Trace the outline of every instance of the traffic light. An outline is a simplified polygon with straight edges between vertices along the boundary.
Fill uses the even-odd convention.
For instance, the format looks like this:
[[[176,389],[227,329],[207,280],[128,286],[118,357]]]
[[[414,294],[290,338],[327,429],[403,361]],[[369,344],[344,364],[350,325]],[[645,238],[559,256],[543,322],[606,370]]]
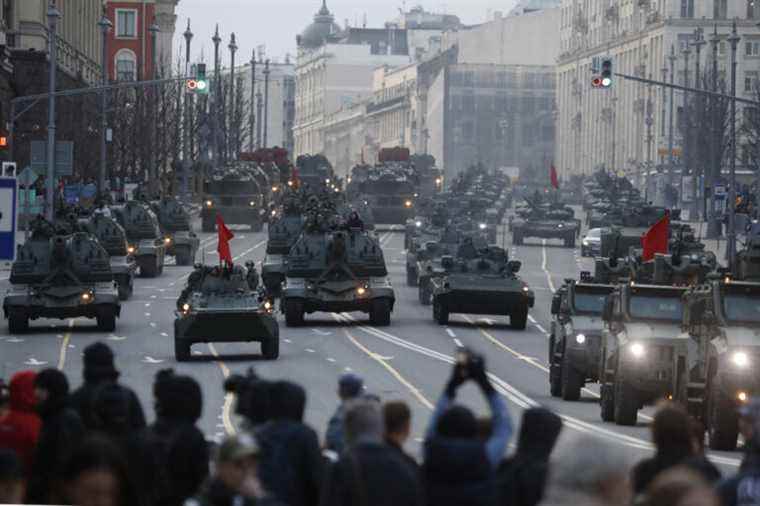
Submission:
[[[601,86],[606,88],[611,86],[613,82],[613,62],[611,58],[604,58],[601,63]]]
[[[204,94],[208,94],[208,87],[209,89],[208,81],[206,77],[206,67],[203,63],[195,65],[195,79],[186,79],[186,88],[189,93]]]

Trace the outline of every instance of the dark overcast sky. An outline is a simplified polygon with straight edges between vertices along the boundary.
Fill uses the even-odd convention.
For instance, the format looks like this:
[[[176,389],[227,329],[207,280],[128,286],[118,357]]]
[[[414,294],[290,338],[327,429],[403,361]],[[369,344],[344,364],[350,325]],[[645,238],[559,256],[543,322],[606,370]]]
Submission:
[[[320,8],[321,0],[180,0],[176,12],[178,16],[176,29],[175,58],[180,45],[184,46],[182,35],[186,28],[187,18],[191,18],[191,30],[194,35],[191,48],[192,59],[199,59],[203,48],[206,62],[213,61],[213,45],[212,40],[215,24],[219,23],[222,40],[222,63],[229,66],[229,52],[227,48],[231,31],[235,33],[239,48],[235,61],[250,60],[251,51],[259,45],[265,44],[267,56],[282,61],[286,53],[295,54],[295,38],[312,20],[314,13]],[[351,25],[360,24],[366,12],[367,27],[382,27],[385,21],[396,18],[404,3],[400,0],[396,2],[385,0],[327,0],[327,4],[339,25],[343,26],[347,18]],[[442,12],[458,15],[464,24],[482,23],[490,13],[501,11],[505,14],[516,4],[516,0],[431,0],[423,2],[406,1],[407,10],[420,3],[427,11]]]

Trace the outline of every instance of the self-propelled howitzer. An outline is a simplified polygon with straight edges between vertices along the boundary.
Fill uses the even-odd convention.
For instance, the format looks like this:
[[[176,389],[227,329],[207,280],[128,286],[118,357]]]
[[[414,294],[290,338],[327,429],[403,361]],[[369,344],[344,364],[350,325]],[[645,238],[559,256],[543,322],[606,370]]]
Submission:
[[[158,219],[167,249],[166,253],[176,258],[176,265],[184,266],[192,264],[200,244],[200,240],[192,229],[189,213],[176,198],[165,197],[159,201],[153,202],[152,207]]]
[[[125,230],[113,219],[101,214],[97,214],[79,222],[82,227],[97,238],[100,244],[110,256],[110,264],[113,275],[118,287],[118,291],[120,300],[126,300],[132,295],[134,286],[134,277],[137,270],[137,264],[133,255],[135,251],[133,247],[129,246]]]

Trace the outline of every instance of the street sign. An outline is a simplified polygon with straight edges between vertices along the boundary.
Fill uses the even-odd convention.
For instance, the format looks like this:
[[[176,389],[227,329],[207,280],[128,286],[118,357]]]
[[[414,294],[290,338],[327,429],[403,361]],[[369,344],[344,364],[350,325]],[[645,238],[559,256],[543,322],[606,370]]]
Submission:
[[[0,177],[0,261],[14,262],[16,251],[17,205],[18,185],[16,177]]]
[[[16,170],[17,172],[17,167],[15,162],[2,162],[2,172],[1,176],[12,177],[16,177],[17,175]]]
[[[722,196],[726,195],[726,187],[723,185],[716,185],[714,189],[714,194],[717,196]]]
[[[74,143],[72,141],[56,141],[55,166],[55,173],[56,177],[61,176],[73,176]],[[31,168],[39,173],[44,173],[47,169],[47,143],[44,141],[31,141]]]
[[[28,187],[35,183],[39,176],[36,172],[31,169],[28,165],[17,177],[19,184]]]

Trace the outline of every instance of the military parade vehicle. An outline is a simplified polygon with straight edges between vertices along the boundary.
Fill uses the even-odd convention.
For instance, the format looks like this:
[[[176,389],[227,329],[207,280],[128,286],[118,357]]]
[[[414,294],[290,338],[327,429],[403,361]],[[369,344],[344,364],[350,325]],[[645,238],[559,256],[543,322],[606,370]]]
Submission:
[[[109,332],[115,330],[115,322],[120,313],[119,294],[113,278],[108,254],[95,237],[89,233],[77,232],[70,235],[58,235],[53,225],[39,217],[32,225],[33,229],[29,240],[19,247],[16,260],[12,266],[9,280],[11,285],[3,302],[4,313],[11,335],[29,330],[29,321],[41,318],[55,318],[59,319],[83,317],[96,319],[99,330]]]
[[[214,342],[260,342],[263,357],[271,361],[279,357],[279,326],[273,313],[274,303],[259,288],[259,280],[253,263],[248,263],[245,267],[238,265],[223,267],[216,266],[196,265],[177,301],[177,310],[174,325],[174,338],[175,356],[178,361],[190,360],[192,344]]]
[[[167,248],[166,254],[175,257],[176,265],[183,266],[192,265],[201,242],[192,229],[188,212],[176,198],[165,197],[154,203],[152,207],[158,218]]]
[[[298,178],[301,185],[315,191],[328,188],[336,183],[337,179],[332,166],[325,156],[318,154],[316,155],[301,155],[297,158],[296,162]]]
[[[300,208],[295,199],[289,199],[284,203],[282,215],[270,222],[268,229],[268,238],[265,257],[262,263],[262,279],[265,286],[272,295],[279,296],[282,284],[285,280],[285,258],[299,237],[303,227],[303,219]]]
[[[134,287],[134,278],[138,267],[133,255],[135,249],[129,245],[126,234],[122,226],[113,219],[101,214],[96,214],[83,221],[82,228],[95,236],[100,244],[110,256],[110,263],[112,274],[117,285],[120,300],[126,300],[132,295]]]
[[[161,275],[164,267],[166,248],[166,238],[162,235],[157,217],[148,205],[140,201],[132,200],[122,205],[111,206],[111,210],[119,223],[125,230],[129,246],[129,252],[135,259],[140,269],[140,276],[145,277],[155,277]]]
[[[542,204],[534,198],[525,198],[528,204],[527,208],[516,210],[516,215],[510,224],[512,235],[512,243],[516,245],[523,245],[525,238],[561,239],[565,247],[575,247],[575,242],[580,230],[580,224],[574,217],[574,213],[572,209],[566,206],[555,203]]]
[[[476,248],[472,241],[464,241],[460,246],[456,256],[442,256],[441,267],[445,270],[445,274],[431,277],[433,317],[437,323],[444,325],[448,323],[450,314],[456,313],[496,315],[506,315],[510,317],[510,324],[517,329],[525,329],[527,323],[528,311],[534,305],[534,292],[517,276],[521,263],[517,261],[509,261],[506,252],[501,248],[492,246],[481,249]]]
[[[202,232],[213,232],[216,224],[216,215],[220,214],[227,225],[237,224],[249,226],[252,231],[258,231],[262,229],[266,211],[264,199],[264,191],[260,187],[255,175],[244,165],[233,163],[211,174],[204,182],[204,198],[201,212]]]
[[[368,202],[375,222],[382,224],[405,224],[406,220],[414,216],[415,188],[413,182],[406,174],[395,171],[386,167],[381,167],[372,172],[361,187],[361,198]]]
[[[281,308],[288,326],[298,326],[304,322],[304,314],[318,311],[333,312],[359,311],[369,313],[371,325],[384,326],[390,324],[390,317],[395,301],[395,295],[389,279],[381,247],[376,236],[356,229],[336,230],[320,222],[311,221],[306,223],[306,230],[291,249],[286,262],[286,277],[281,296]]]
[[[551,308],[552,319],[548,353],[550,368],[549,379],[551,395],[571,401],[580,399],[581,390],[586,383],[598,381],[598,375],[602,346],[602,314],[606,298],[616,286],[609,284],[595,283],[589,272],[582,272],[580,282],[569,278],[553,296]]]

